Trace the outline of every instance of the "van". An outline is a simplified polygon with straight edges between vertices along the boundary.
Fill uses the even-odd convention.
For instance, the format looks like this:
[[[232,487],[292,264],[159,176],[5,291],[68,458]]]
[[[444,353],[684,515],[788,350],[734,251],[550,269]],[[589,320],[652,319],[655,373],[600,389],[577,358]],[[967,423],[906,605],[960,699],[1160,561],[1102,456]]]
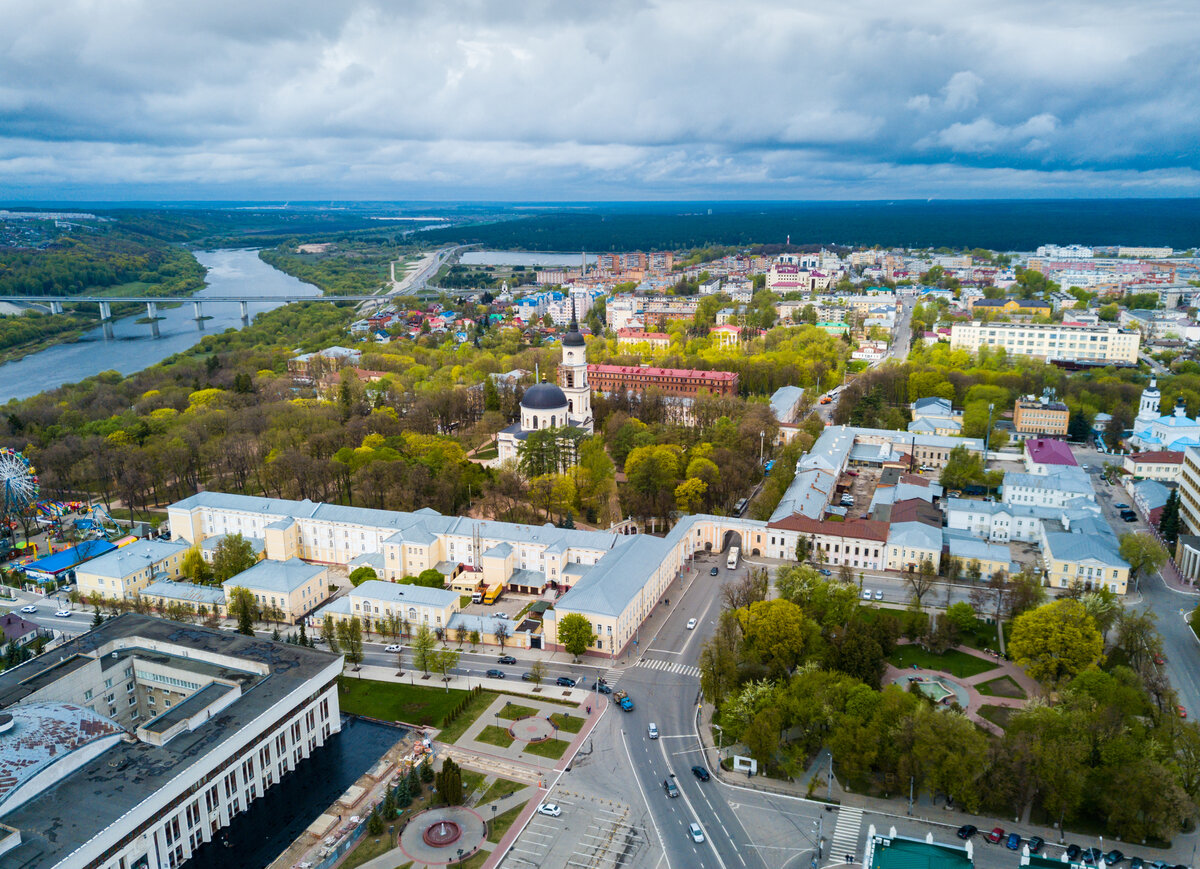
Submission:
[[[473,604],[480,604],[483,600],[483,596],[482,592],[476,592],[472,594],[471,600]]]
[[[657,727],[655,723],[651,722],[648,726],[648,735],[650,739],[655,740],[659,738],[659,732]]]

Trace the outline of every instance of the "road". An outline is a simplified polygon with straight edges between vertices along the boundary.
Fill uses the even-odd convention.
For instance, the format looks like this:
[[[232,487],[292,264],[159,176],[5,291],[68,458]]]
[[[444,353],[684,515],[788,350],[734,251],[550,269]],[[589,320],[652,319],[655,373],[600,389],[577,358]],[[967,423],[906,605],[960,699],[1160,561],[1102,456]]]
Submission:
[[[888,351],[883,358],[870,363],[867,370],[874,368],[890,360],[902,362],[907,358],[911,342],[911,320],[915,299],[898,299],[897,304],[897,318]],[[848,376],[842,384],[817,397],[816,413],[825,425],[831,425],[841,391],[853,378]],[[830,399],[829,403],[820,403],[826,398]]]

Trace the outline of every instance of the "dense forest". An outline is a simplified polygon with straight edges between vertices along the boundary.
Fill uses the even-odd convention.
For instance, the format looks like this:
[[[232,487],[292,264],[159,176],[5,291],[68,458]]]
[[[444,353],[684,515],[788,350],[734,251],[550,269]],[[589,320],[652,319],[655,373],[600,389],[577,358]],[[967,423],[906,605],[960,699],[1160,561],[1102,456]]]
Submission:
[[[376,293],[388,282],[390,274],[389,263],[404,257],[394,246],[377,243],[345,242],[337,244],[333,250],[317,253],[296,253],[297,242],[290,240],[280,245],[260,251],[259,256],[265,262],[301,280],[319,287],[326,293],[332,295],[364,295]]]

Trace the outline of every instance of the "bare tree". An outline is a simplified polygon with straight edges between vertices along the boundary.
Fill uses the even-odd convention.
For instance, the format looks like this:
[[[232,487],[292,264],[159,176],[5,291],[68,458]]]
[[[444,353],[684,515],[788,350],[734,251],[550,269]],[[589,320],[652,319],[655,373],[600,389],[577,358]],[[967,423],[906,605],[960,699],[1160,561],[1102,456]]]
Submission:
[[[506,640],[509,638],[509,632],[507,626],[502,622],[498,621],[494,629],[494,635],[501,650],[503,652]]]
[[[917,570],[907,570],[904,575],[912,597],[918,608],[922,607],[923,598],[933,587],[936,575],[934,566],[929,559],[925,559],[920,564]]]

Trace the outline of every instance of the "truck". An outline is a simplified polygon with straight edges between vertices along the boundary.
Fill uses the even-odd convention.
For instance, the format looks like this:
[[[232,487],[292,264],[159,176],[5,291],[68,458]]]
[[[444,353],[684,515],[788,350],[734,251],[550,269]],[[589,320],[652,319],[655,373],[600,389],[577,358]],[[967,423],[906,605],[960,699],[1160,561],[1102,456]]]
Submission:
[[[621,709],[626,712],[632,712],[634,709],[634,704],[631,698],[627,694],[619,698],[618,702]]]
[[[736,546],[730,548],[727,560],[727,568],[731,570],[735,569],[737,567],[740,554],[740,548]]]
[[[484,605],[493,605],[499,598],[503,591],[503,583],[497,583],[487,588],[483,601]]]

